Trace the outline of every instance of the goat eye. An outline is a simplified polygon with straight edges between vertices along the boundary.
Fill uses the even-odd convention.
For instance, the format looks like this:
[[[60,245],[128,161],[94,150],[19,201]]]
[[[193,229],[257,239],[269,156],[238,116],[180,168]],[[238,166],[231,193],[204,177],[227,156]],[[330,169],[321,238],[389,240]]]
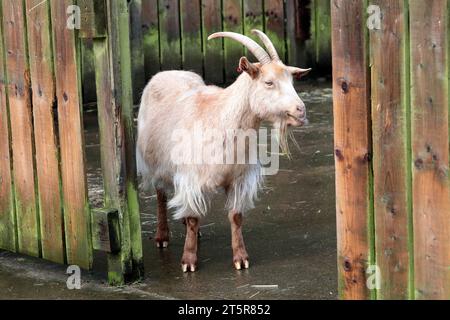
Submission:
[[[266,86],[271,87],[274,85],[273,81],[267,81],[265,82]]]

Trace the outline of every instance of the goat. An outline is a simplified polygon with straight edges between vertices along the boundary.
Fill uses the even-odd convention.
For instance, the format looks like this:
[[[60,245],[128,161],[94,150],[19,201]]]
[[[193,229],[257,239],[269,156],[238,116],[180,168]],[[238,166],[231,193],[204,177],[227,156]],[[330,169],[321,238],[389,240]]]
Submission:
[[[262,121],[268,121],[276,125],[282,133],[287,126],[301,126],[307,121],[305,105],[296,92],[293,85],[293,77],[302,77],[312,69],[303,69],[284,65],[270,39],[260,30],[252,30],[263,42],[267,51],[249,37],[237,33],[227,32],[219,32],[211,35],[208,40],[216,38],[230,38],[244,45],[257,59],[258,63],[252,63],[245,57],[240,58],[238,70],[242,73],[233,84],[226,88],[207,86],[199,75],[184,71],[167,71],[156,74],[144,89],[138,119],[137,162],[138,172],[142,179],[142,186],[146,191],[153,186],[156,190],[158,207],[157,211],[158,221],[155,239],[158,247],[167,248],[169,241],[169,229],[167,219],[167,208],[177,209],[174,218],[183,220],[186,227],[186,236],[184,250],[181,262],[183,272],[195,272],[197,268],[197,245],[199,229],[199,220],[207,211],[209,196],[222,188],[228,196],[227,206],[232,233],[233,265],[238,270],[249,267],[249,259],[242,235],[243,213],[252,207],[262,180],[260,166],[256,164],[190,164],[176,163],[171,156],[173,149],[180,146],[171,137],[174,131],[181,129],[192,132],[196,123],[201,129],[214,128],[222,132],[231,129],[258,130]],[[173,198],[168,202],[167,193],[171,189],[175,190]],[[191,146],[181,144],[181,151],[188,153]],[[234,141],[215,141],[224,146]]]

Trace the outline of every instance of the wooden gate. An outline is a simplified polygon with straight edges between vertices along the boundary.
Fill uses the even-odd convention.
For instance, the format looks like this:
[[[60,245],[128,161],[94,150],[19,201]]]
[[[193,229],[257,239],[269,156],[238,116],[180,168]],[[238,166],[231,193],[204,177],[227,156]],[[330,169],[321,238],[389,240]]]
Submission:
[[[350,0],[332,0],[332,36],[334,80],[334,98],[338,247],[340,293],[343,298],[360,299],[368,298],[389,299],[450,299],[450,246],[449,107],[449,24],[450,2],[446,0],[412,1],[396,0],[376,0],[370,1]]]
[[[121,284],[128,279],[142,275],[142,251],[140,222],[135,170],[130,56],[127,0],[78,1],[78,5],[88,14],[79,15],[78,7],[70,7],[76,3],[71,0],[1,0],[0,5],[0,234],[0,248],[45,259],[55,262],[76,265],[86,269],[92,269],[94,249],[108,252],[108,271],[110,284]],[[91,210],[88,202],[84,148],[80,72],[79,37],[95,37],[101,152],[105,192],[105,209]],[[76,30],[79,24],[83,30]],[[97,11],[94,16],[94,3]]]

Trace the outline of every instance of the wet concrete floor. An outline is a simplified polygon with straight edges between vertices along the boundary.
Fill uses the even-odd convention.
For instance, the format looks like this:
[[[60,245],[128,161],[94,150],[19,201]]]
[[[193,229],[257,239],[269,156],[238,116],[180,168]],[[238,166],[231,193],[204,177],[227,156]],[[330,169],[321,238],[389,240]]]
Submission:
[[[89,274],[84,277],[82,290],[70,291],[66,288],[65,267],[7,253],[0,253],[0,298],[97,299],[167,299],[336,299],[337,293],[334,171],[331,88],[325,83],[308,85],[300,84],[299,91],[308,108],[310,125],[293,130],[301,150],[291,146],[292,160],[281,158],[279,175],[268,177],[255,209],[249,212],[245,218],[244,237],[250,257],[251,269],[237,272],[232,267],[229,223],[223,205],[223,196],[218,196],[208,215],[202,222],[198,272],[193,274],[183,274],[179,264],[184,242],[184,226],[178,221],[170,220],[171,234],[170,248],[163,250],[157,249],[152,239],[156,226],[156,198],[154,194],[141,194],[141,205],[146,276],[141,283],[119,288],[109,288],[105,283],[102,272]],[[92,206],[102,206],[102,199],[98,137],[95,124],[95,117],[87,115],[85,128],[86,133],[89,193]],[[101,269],[103,264],[100,258],[96,264]]]

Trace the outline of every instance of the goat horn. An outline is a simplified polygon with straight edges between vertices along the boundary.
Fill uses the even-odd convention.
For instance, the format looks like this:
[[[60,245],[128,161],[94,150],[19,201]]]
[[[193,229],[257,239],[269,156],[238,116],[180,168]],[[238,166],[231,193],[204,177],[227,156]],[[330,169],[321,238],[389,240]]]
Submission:
[[[267,64],[271,62],[271,58],[267,53],[260,45],[250,38],[246,36],[237,33],[231,32],[218,32],[209,36],[208,39],[209,40],[221,37],[230,38],[240,43],[246,47],[258,60],[262,65]]]
[[[252,33],[258,36],[264,44],[272,60],[276,61],[280,61],[280,58],[275,47],[272,42],[266,34],[259,30],[253,28]]]

